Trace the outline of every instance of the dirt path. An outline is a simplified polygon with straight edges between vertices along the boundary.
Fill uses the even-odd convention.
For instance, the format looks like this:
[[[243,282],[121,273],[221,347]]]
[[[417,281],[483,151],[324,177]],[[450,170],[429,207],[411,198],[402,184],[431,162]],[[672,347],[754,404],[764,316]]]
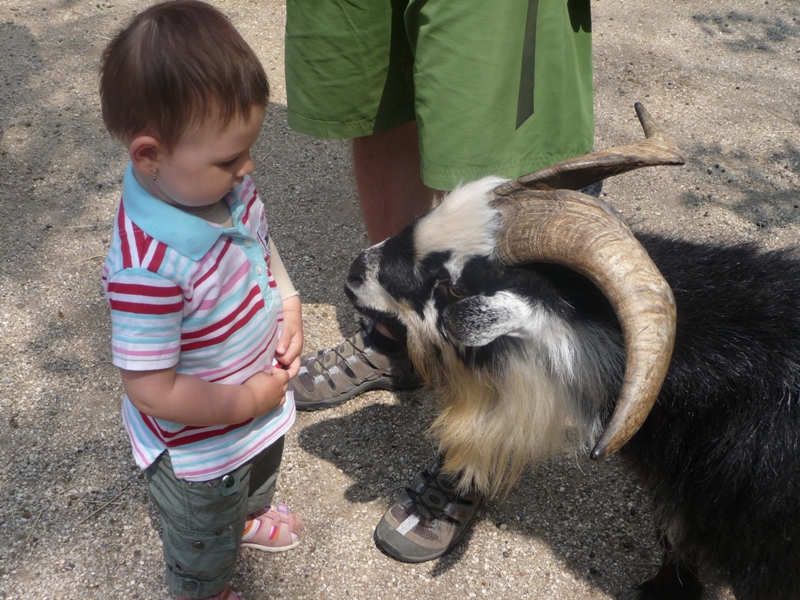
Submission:
[[[0,346],[0,529],[0,599],[164,598],[159,540],[151,524],[144,483],[133,464],[117,411],[121,392],[117,373],[109,364],[107,315],[99,279],[126,155],[103,131],[96,94],[96,65],[105,41],[143,3],[131,1],[13,0],[0,3],[0,315],[4,341]],[[414,566],[395,563],[374,549],[371,531],[395,492],[429,461],[431,448],[423,433],[431,414],[428,394],[372,393],[331,411],[301,415],[289,439],[278,495],[302,512],[310,532],[300,548],[284,556],[243,555],[235,585],[248,599],[508,598],[601,600],[645,577],[658,563],[646,497],[616,458],[599,465],[575,456],[529,472],[509,500],[489,507],[464,544],[442,561]],[[593,1],[596,63],[597,146],[639,139],[632,103],[641,99],[686,151],[687,166],[629,174],[606,184],[605,195],[636,228],[702,239],[751,239],[770,247],[796,244],[800,221],[800,7],[792,0],[733,0],[640,3],[629,0]],[[283,2],[218,1],[264,60],[275,94],[256,154],[257,181],[269,205],[272,229],[305,303],[307,350],[327,346],[353,330],[353,315],[340,289],[349,261],[366,242],[355,203],[346,143],[318,141],[293,134],[286,128],[282,57]],[[730,598],[723,589],[714,588],[709,597]]]

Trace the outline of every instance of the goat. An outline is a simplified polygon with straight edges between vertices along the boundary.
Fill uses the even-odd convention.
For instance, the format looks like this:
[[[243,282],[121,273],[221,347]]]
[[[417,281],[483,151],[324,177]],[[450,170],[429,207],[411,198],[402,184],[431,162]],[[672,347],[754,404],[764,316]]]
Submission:
[[[762,251],[751,244],[713,245],[650,234],[634,236],[605,202],[574,191],[605,177],[641,166],[683,163],[679,153],[639,103],[635,107],[647,138],[641,142],[573,159],[512,181],[489,177],[459,187],[399,234],[361,252],[350,269],[345,291],[358,311],[385,324],[404,342],[416,370],[439,391],[440,410],[430,429],[444,457],[444,470],[457,476],[461,490],[474,489],[490,497],[504,494],[514,485],[524,467],[569,448],[591,448],[591,458],[599,459],[618,451],[651,492],[665,559],[658,573],[628,593],[627,598],[701,598],[703,588],[698,575],[700,567],[711,567],[726,576],[739,600],[800,599],[800,261],[790,250]]]

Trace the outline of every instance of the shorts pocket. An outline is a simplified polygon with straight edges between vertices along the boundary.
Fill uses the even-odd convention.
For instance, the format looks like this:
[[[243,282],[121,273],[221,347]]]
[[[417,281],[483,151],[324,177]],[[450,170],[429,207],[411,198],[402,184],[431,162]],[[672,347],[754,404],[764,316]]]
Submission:
[[[175,593],[185,593],[202,597],[216,593],[228,583],[233,576],[238,553],[239,537],[231,525],[220,530],[202,533],[194,532],[179,532],[170,528],[164,531],[162,538],[169,588]]]

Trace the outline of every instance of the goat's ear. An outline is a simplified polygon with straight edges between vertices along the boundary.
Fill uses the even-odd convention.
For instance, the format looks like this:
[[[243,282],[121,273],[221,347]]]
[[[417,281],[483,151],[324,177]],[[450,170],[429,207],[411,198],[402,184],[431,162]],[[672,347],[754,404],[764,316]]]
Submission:
[[[442,321],[446,334],[451,340],[466,346],[478,347],[486,345],[503,335],[512,335],[524,328],[531,314],[531,307],[522,297],[510,292],[500,292],[490,296],[478,295],[465,298],[447,306],[442,313]]]

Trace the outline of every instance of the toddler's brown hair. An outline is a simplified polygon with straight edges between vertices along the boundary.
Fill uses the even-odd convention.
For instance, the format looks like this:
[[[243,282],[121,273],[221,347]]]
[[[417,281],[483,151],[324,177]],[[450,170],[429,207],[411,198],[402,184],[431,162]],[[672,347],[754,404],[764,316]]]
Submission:
[[[265,107],[269,98],[269,85],[264,69],[253,51],[225,15],[211,5],[195,0],[173,0],[155,5],[136,15],[126,27],[116,35],[104,50],[100,70],[100,94],[103,120],[110,133],[126,143],[142,131],[155,136],[171,151],[187,129],[213,114],[226,126],[235,115],[247,119],[253,105]]]

